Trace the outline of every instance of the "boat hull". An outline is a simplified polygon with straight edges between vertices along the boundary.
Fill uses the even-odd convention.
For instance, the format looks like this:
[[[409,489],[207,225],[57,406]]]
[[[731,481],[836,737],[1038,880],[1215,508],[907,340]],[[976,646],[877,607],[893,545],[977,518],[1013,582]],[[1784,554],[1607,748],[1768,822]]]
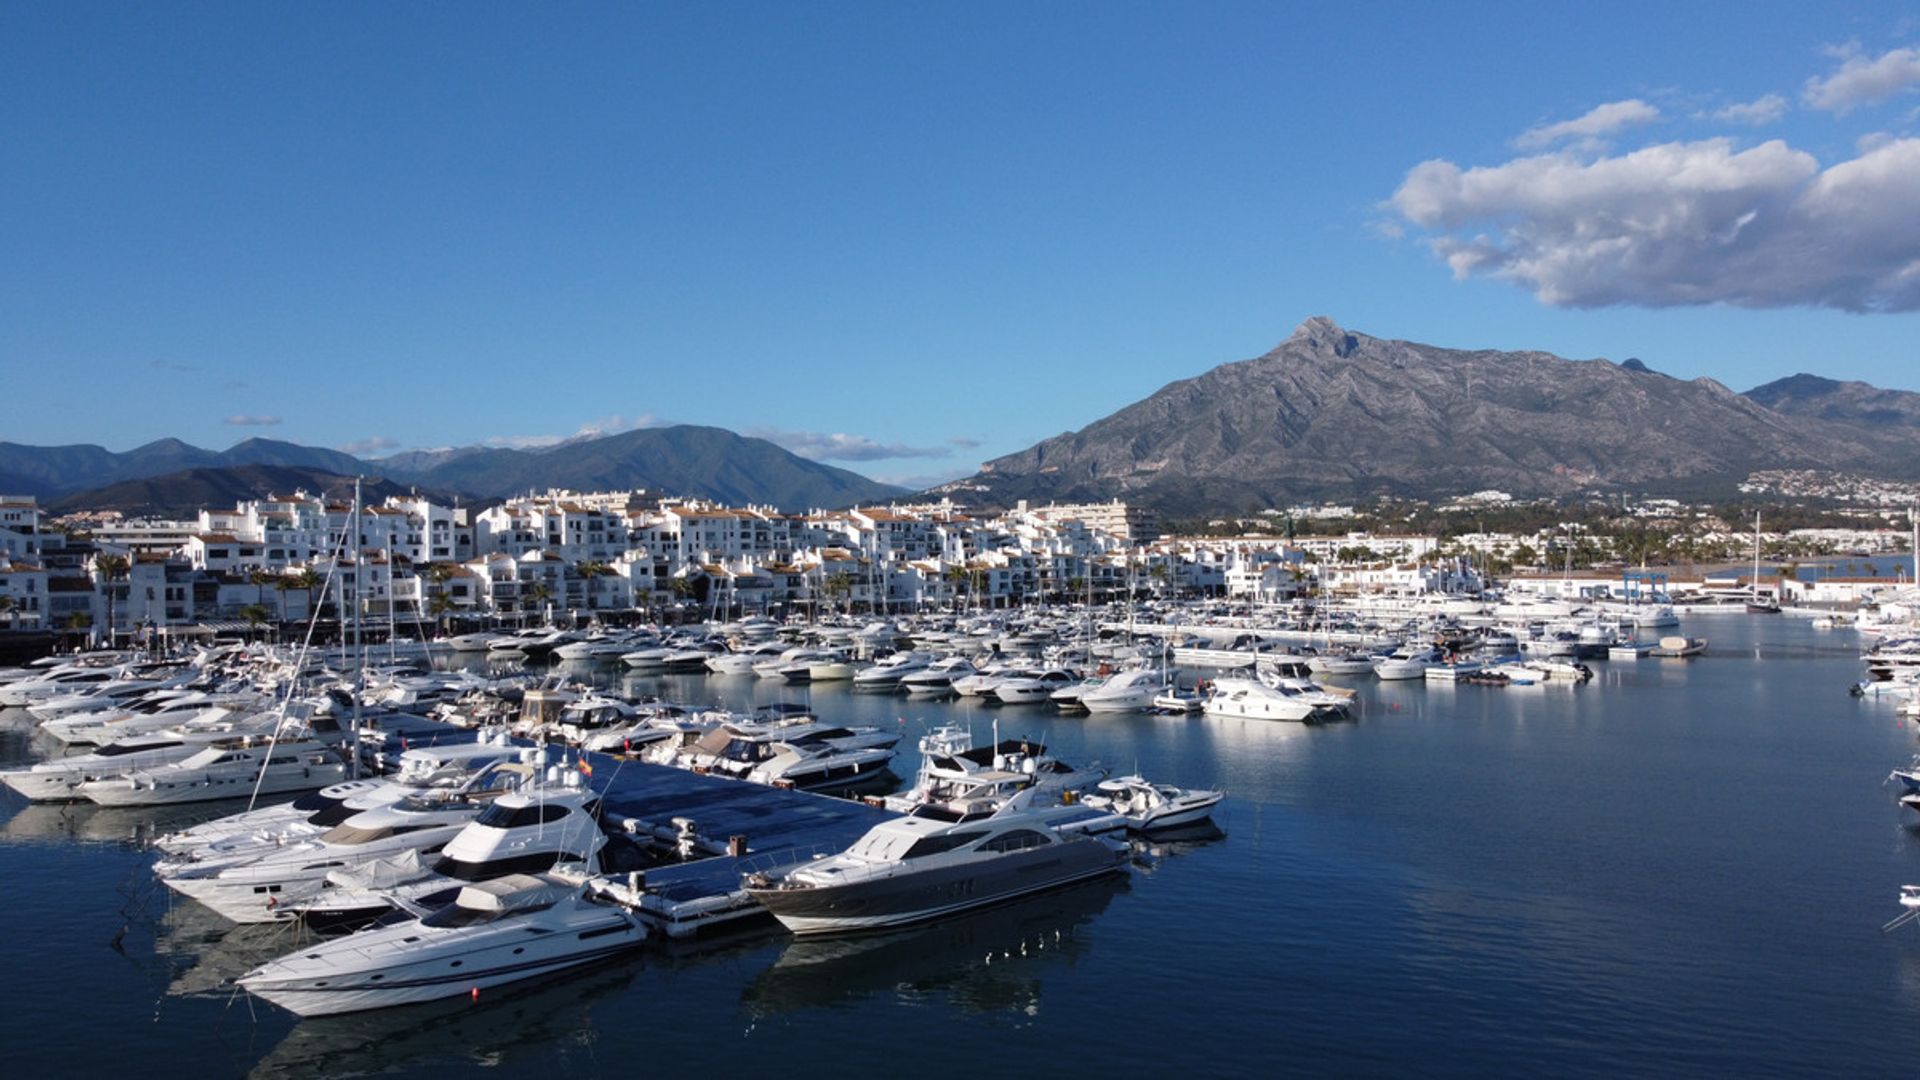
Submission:
[[[1058,844],[981,861],[973,861],[843,884],[794,888],[749,888],[749,892],[796,936],[864,931],[907,925],[1012,899],[1123,870],[1124,860],[1103,839],[1082,837]]]

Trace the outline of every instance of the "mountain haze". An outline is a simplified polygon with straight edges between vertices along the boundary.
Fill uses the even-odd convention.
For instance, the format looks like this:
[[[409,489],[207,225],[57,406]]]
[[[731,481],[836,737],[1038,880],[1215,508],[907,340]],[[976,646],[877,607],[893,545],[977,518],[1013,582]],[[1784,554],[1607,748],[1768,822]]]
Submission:
[[[1368,336],[1313,317],[1271,352],[1178,381],[1088,426],[986,463],[976,476],[939,490],[976,489],[992,501],[1129,499],[1172,513],[1226,512],[1305,499],[1385,495],[1431,497],[1492,488],[1530,497],[1594,489],[1694,495],[1723,494],[1756,468],[1823,468],[1913,476],[1920,433],[1783,413],[1707,379],[1680,381],[1635,362],[1569,361],[1548,353],[1450,349]]]

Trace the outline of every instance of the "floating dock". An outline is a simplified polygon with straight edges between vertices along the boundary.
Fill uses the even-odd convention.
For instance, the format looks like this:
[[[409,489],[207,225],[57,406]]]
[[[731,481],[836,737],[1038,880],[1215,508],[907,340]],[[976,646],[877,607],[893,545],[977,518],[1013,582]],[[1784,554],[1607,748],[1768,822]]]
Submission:
[[[667,937],[684,937],[716,924],[761,913],[761,908],[743,891],[742,875],[844,850],[874,826],[899,815],[864,803],[591,753],[583,755],[591,771],[590,784],[602,793],[604,820],[633,833],[680,846],[685,854],[705,853],[710,857],[645,870],[641,916]]]

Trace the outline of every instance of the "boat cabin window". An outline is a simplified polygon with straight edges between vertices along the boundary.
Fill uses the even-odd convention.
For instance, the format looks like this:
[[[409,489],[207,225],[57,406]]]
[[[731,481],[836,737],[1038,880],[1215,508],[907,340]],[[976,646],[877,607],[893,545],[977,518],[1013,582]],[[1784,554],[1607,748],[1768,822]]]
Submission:
[[[569,812],[567,806],[552,804],[539,804],[520,806],[513,806],[502,803],[495,803],[480,814],[476,820],[477,824],[498,828],[518,828],[554,822],[566,817]]]
[[[1002,852],[1017,851],[1047,845],[1050,841],[1047,836],[1037,831],[1029,829],[1018,829],[1007,832],[988,841],[981,846],[983,851]]]
[[[98,748],[95,752],[98,757],[109,757],[171,747],[180,746],[181,742],[177,741],[158,742],[139,744],[111,744]]]
[[[960,832],[922,837],[914,842],[900,858],[914,858],[937,854],[966,846],[987,835],[987,830],[970,830]]]

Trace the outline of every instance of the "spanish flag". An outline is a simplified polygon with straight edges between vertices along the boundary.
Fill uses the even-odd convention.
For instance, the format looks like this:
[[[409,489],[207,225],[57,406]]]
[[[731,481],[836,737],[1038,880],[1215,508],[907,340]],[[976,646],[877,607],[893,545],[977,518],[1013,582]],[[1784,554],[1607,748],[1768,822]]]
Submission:
[[[593,770],[590,763],[585,757],[581,757],[578,761],[578,768],[581,774],[590,778]]]

